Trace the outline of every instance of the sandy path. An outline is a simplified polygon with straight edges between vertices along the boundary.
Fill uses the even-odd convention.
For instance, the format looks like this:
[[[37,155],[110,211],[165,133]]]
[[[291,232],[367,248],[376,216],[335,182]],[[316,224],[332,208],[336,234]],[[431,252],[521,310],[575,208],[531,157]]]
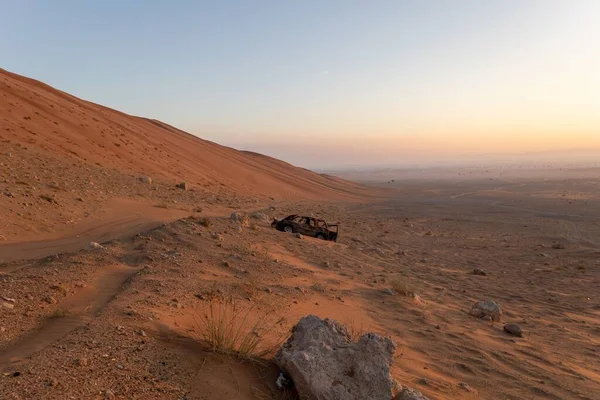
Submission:
[[[49,319],[40,327],[18,340],[9,347],[4,349],[0,353],[0,367],[4,368],[8,365],[21,362],[32,354],[41,350],[63,337],[73,330],[90,322],[100,310],[109,303],[113,296],[118,294],[126,280],[136,273],[139,269],[121,265],[111,265],[102,269],[94,281],[80,293],[61,304],[61,313]]]
[[[56,235],[48,237],[29,237],[17,242],[9,242],[0,244],[0,263],[29,259],[35,259],[58,253],[73,252],[85,247],[92,241],[102,243],[111,240],[124,238],[133,236],[138,233],[147,231],[163,224],[189,215],[188,211],[158,208],[151,205],[125,200],[112,200],[100,214],[80,224],[72,230]]]

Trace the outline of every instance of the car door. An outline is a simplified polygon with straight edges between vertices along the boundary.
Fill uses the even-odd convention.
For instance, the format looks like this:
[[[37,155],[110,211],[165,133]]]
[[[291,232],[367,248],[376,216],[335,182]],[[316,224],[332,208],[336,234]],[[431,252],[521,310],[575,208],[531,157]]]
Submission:
[[[305,217],[301,217],[300,221],[296,224],[296,232],[300,233],[304,235],[309,235],[310,233],[309,228],[309,224],[310,218]]]
[[[309,218],[307,222],[309,223],[306,226],[306,234],[307,236],[316,237],[318,232],[319,232],[318,221],[314,218]]]

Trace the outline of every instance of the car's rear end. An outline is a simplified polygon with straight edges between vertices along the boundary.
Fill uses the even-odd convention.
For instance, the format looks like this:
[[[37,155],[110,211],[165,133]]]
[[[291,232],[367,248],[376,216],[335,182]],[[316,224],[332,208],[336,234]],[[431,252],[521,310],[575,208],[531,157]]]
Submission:
[[[329,225],[329,223],[327,227],[328,233],[328,240],[330,240],[336,242],[337,242],[338,235],[339,231],[339,225],[337,224]]]

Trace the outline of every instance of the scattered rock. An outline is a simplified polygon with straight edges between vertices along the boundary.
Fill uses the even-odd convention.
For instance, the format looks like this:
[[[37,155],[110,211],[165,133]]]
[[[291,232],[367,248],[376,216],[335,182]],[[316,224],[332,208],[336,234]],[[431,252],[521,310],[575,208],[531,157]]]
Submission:
[[[483,276],[487,276],[487,274],[485,270],[479,268],[475,268],[472,273],[474,275]]]
[[[248,225],[248,218],[245,214],[236,211],[231,214],[230,219],[234,222],[240,223],[240,224],[244,225]]]
[[[487,316],[493,321],[499,322],[502,317],[502,311],[499,305],[493,301],[487,300],[489,301],[482,301],[475,303],[469,313],[471,315],[477,318],[483,318]]]
[[[312,314],[301,319],[293,329],[292,335],[276,355],[275,362],[291,377],[300,396],[317,399],[357,399],[390,400],[394,382],[390,375],[390,366],[396,345],[392,340],[373,333],[364,334],[357,343],[352,343],[352,337],[344,326],[330,319],[323,320]]]
[[[402,256],[406,256],[407,254],[404,250],[400,249],[396,252],[397,255]]]
[[[152,184],[152,178],[148,176],[142,176],[137,179],[143,183],[148,184]]]
[[[387,288],[382,291],[387,295],[391,295],[393,296],[397,294],[395,291],[390,288]]]
[[[90,242],[88,246],[89,249],[103,249],[104,247],[98,243],[96,242]]]
[[[43,194],[39,196],[40,198],[49,202],[50,203],[54,204],[58,204],[58,203],[54,197],[47,195],[45,195]]]
[[[223,236],[221,234],[217,233],[213,233],[212,235],[213,239],[215,239],[219,241],[223,241]]]
[[[297,232],[295,235],[295,237],[299,239],[303,239],[304,237],[301,233]]]
[[[180,183],[175,186],[181,189],[186,191],[189,190],[190,190],[190,185],[188,183],[184,182]]]
[[[52,296],[48,296],[44,298],[44,301],[49,304],[57,304],[57,300]]]
[[[259,220],[263,222],[269,222],[270,220],[269,216],[261,212],[256,212],[251,214],[251,218]]]
[[[518,324],[514,323],[509,323],[504,325],[504,331],[514,336],[522,337],[522,330],[520,326]]]
[[[468,392],[472,391],[471,390],[471,389],[468,384],[464,382],[460,382],[459,384],[459,388],[460,387]]]
[[[557,243],[558,244],[553,244],[552,247],[554,249],[564,249],[567,247],[563,244]]]
[[[428,398],[424,396],[421,392],[415,389],[408,388],[404,388],[403,390],[394,397],[394,400],[429,400]]]

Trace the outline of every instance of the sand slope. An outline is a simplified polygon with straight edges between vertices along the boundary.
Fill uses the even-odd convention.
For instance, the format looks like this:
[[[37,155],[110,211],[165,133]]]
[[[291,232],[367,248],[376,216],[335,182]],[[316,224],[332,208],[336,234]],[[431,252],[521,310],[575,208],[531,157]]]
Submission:
[[[176,182],[184,180],[192,184],[206,187],[225,186],[238,194],[273,196],[279,199],[303,198],[310,199],[346,197],[361,190],[358,185],[314,173],[265,156],[239,151],[201,139],[159,121],[131,116],[75,97],[37,81],[0,69],[0,136],[2,140],[33,145],[50,153],[116,170],[146,175]]]

